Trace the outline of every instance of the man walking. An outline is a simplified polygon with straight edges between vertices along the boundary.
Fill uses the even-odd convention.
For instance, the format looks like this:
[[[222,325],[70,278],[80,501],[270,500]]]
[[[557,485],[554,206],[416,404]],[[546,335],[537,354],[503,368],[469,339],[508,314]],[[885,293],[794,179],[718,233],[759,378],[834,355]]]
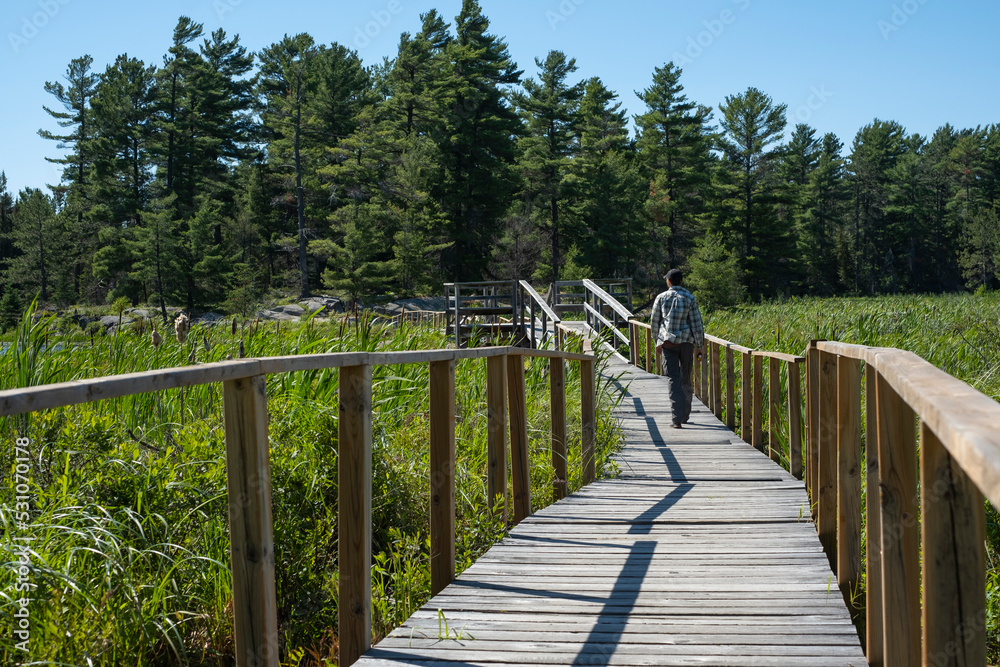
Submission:
[[[671,269],[666,275],[668,290],[659,294],[653,304],[651,320],[652,330],[656,336],[656,349],[662,352],[663,371],[667,378],[672,412],[672,426],[678,429],[689,420],[693,395],[692,370],[694,353],[701,356],[704,345],[704,328],[699,308],[693,295],[683,287],[683,273],[677,269]]]

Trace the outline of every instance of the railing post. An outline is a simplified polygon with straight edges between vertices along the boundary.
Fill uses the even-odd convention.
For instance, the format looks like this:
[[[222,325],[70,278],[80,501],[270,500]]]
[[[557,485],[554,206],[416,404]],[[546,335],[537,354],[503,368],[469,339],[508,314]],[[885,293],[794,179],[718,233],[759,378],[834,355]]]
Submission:
[[[460,286],[456,282],[454,286],[455,294],[454,319],[455,333],[455,339],[456,349],[461,349],[461,334],[460,330],[461,328],[460,315],[461,303]]]
[[[340,663],[346,667],[356,662],[371,645],[371,630],[372,456],[372,367],[368,365],[342,367],[339,372],[338,475],[338,515],[339,621]]]
[[[769,417],[769,438],[768,442],[769,456],[773,462],[780,462],[780,447],[778,427],[780,420],[780,401],[781,397],[780,386],[780,360],[771,356],[768,361]]]
[[[655,373],[657,375],[663,375],[662,353],[662,349],[655,349],[655,362],[656,366]]]
[[[838,487],[837,564],[838,583],[852,616],[857,619],[861,610],[860,605],[853,602],[853,594],[858,588],[861,576],[861,376],[860,361],[840,356],[837,361],[838,411]]]
[[[872,366],[866,363],[864,372],[865,378],[865,446],[866,514],[865,534],[866,538],[866,656],[871,667],[883,667],[883,655],[884,645],[882,612],[883,608],[881,562],[881,509],[879,483],[878,450],[877,370]]]
[[[549,359],[550,369],[550,406],[551,428],[551,455],[554,472],[553,492],[555,501],[566,497],[568,483],[566,449],[566,412],[565,389],[565,363],[563,357],[553,357]]]
[[[802,438],[801,424],[802,414],[802,406],[800,368],[800,362],[788,362],[787,367],[788,379],[789,449],[789,461],[791,474],[799,480],[803,478]]]
[[[531,514],[529,462],[524,360],[520,355],[512,354],[507,356],[508,362],[508,390],[512,478],[513,522],[515,526]]]
[[[260,665],[277,667],[279,658],[278,645],[273,536],[266,387],[266,376],[261,375],[248,378],[223,382],[227,477],[230,530],[230,542],[236,658],[238,666]]]
[[[703,362],[700,358],[699,360],[696,355],[692,362],[692,378],[693,392],[694,396],[700,400],[703,400],[702,396],[701,377],[701,369]]]
[[[820,354],[815,341],[811,341],[807,351],[807,408],[806,435],[807,439],[806,448],[806,484],[811,503],[811,510],[814,521],[817,517],[818,504],[818,476],[819,460],[818,445],[819,423],[819,384]]]
[[[752,353],[741,352],[741,438],[748,443],[752,443],[752,398],[753,394],[752,383]]]
[[[919,554],[917,514],[917,486],[915,414],[880,373],[877,385],[879,466],[881,498],[881,521],[884,667],[903,667],[919,664],[921,652],[919,578]]]
[[[726,415],[726,427],[735,432],[735,380],[734,353],[731,346],[727,344],[725,361],[726,363],[726,401],[725,405]]]
[[[596,368],[593,360],[582,360],[580,364],[581,384],[581,450],[583,466],[582,485],[587,485],[593,482],[596,476],[595,463],[596,406]]]
[[[753,385],[752,446],[761,451],[763,451],[762,423],[763,419],[763,356],[755,352],[752,356],[753,374]]]
[[[455,488],[455,360],[430,362],[430,550],[431,594],[435,596],[453,581],[455,569],[455,517],[456,511]]]
[[[920,430],[922,535],[923,553],[923,665],[986,665],[986,590],[984,552],[985,534],[985,517],[983,496],[950,455],[935,434],[922,421]]]
[[[654,348],[653,347],[653,342],[652,329],[646,329],[646,346],[645,369],[647,373],[652,372],[652,364]]]
[[[636,331],[636,324],[630,320],[628,323],[629,333],[629,346],[630,356],[629,363],[633,366],[638,366],[638,351]]]
[[[711,343],[706,341],[704,353],[704,358],[701,367],[701,390],[702,394],[700,398],[706,406],[711,410],[710,372],[711,360]]]
[[[837,461],[837,355],[825,352],[819,352],[819,425],[818,442],[819,450],[818,471],[819,477],[816,498],[818,509],[817,527],[820,539],[835,575],[837,571],[837,481],[838,468]]]
[[[711,390],[712,396],[712,410],[716,417],[721,420],[722,416],[721,384],[722,380],[721,375],[721,346],[717,343],[712,344],[713,349],[711,370],[712,378]]]
[[[507,403],[506,399],[507,385],[507,355],[487,358],[487,414],[488,462],[487,491],[489,507],[493,509],[496,503],[500,503],[504,526],[507,522],[507,476],[506,455]]]

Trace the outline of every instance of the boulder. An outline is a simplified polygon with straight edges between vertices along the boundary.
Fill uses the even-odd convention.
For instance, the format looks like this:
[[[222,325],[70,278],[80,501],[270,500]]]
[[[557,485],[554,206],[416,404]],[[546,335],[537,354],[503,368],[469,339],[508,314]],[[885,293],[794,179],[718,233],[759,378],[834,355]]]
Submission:
[[[113,330],[119,326],[119,318],[121,326],[125,326],[130,324],[134,321],[131,317],[124,316],[120,318],[116,315],[108,315],[100,318],[99,323],[103,329],[109,331]]]
[[[444,296],[440,297],[418,297],[393,301],[386,305],[385,309],[388,314],[395,315],[399,315],[404,309],[408,312],[423,311],[444,312],[446,309],[446,302]]]
[[[226,316],[213,312],[209,312],[203,314],[195,320],[195,323],[204,324],[216,324],[216,323],[228,321]]]
[[[328,315],[334,313],[341,313],[345,312],[344,304],[341,299],[335,297],[321,296],[315,296],[299,302],[299,305],[305,309],[309,314],[319,311],[325,311],[324,315]]]

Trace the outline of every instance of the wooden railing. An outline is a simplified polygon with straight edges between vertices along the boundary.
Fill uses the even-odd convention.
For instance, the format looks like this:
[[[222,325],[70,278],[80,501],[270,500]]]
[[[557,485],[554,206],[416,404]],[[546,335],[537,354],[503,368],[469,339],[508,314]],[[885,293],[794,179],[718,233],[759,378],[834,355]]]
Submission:
[[[455,365],[460,359],[481,359],[487,363],[487,402],[488,494],[491,507],[501,502],[503,515],[507,516],[506,442],[509,425],[513,522],[518,523],[531,513],[530,480],[524,357],[548,358],[551,402],[551,451],[555,475],[554,496],[561,499],[567,492],[565,361],[580,363],[582,484],[589,484],[595,478],[596,384],[595,356],[562,352],[504,347],[474,349],[309,355],[240,360],[130,374],[0,392],[0,417],[171,389],[218,383],[223,385],[227,478],[233,583],[234,628],[237,665],[275,667],[279,665],[274,543],[272,522],[266,381],[268,375],[339,368],[338,520],[339,612],[340,665],[351,665],[369,648],[371,637],[372,438],[372,368],[378,365],[429,364],[430,529],[432,594],[436,594],[455,578],[455,403]]]
[[[583,279],[572,281],[558,281],[552,284],[547,294],[547,301],[556,313],[562,315],[567,313],[584,312],[587,293]],[[590,282],[600,287],[610,296],[628,310],[632,309],[632,282],[630,278],[620,280],[591,280]]]
[[[518,327],[523,330],[532,348],[543,347],[548,338],[555,332],[557,340],[555,349],[562,349],[561,340],[559,336],[561,318],[557,315],[549,305],[527,281],[521,280],[518,284],[519,288],[518,301]],[[551,323],[553,332],[548,329]]]
[[[856,621],[864,614],[866,655],[874,667],[911,667],[915,665],[985,665],[987,636],[984,497],[1000,508],[1000,404],[908,351],[821,341],[811,342],[804,357],[751,349],[707,335],[705,357],[694,364],[695,393],[728,428],[739,431],[743,440],[764,451],[763,426],[768,425],[767,452],[804,482],[811,498],[811,513],[840,590]],[[654,361],[650,325],[632,320],[630,340],[631,363],[649,370]],[[788,456],[779,451],[779,425],[783,417],[788,423]],[[802,368],[807,372],[806,411],[802,414]],[[767,422],[764,418],[764,359],[767,367]],[[781,364],[787,368],[787,395],[781,392]],[[859,602],[862,580],[865,602]],[[803,424],[806,436],[803,458]]]
[[[628,329],[633,318],[632,313],[615,298],[602,288],[592,281],[586,279],[581,282],[584,289],[584,301],[583,308],[588,326],[600,337],[607,332],[612,334],[612,341],[617,346],[619,342],[625,346],[631,346],[631,339],[621,330]]]

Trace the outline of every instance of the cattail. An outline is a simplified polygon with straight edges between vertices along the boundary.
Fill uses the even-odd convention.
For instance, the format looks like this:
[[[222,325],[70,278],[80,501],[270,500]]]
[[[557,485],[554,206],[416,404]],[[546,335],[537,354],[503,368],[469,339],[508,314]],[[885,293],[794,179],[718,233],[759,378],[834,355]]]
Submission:
[[[239,358],[245,358],[245,351],[244,344],[243,340],[240,341],[239,350]]]
[[[162,341],[162,337],[159,333],[154,326],[151,335],[151,341],[154,348],[158,348]]]
[[[192,364],[195,363],[196,357],[196,348],[192,347],[190,354],[188,356],[188,363]]]
[[[190,321],[187,315],[183,313],[175,320],[174,326],[176,339],[181,345],[185,342],[190,326]]]
[[[206,352],[208,352],[212,349],[207,339],[207,335],[203,334],[203,346]]]
[[[237,317],[234,316],[232,321],[231,330],[231,336],[235,336],[237,329]]]

